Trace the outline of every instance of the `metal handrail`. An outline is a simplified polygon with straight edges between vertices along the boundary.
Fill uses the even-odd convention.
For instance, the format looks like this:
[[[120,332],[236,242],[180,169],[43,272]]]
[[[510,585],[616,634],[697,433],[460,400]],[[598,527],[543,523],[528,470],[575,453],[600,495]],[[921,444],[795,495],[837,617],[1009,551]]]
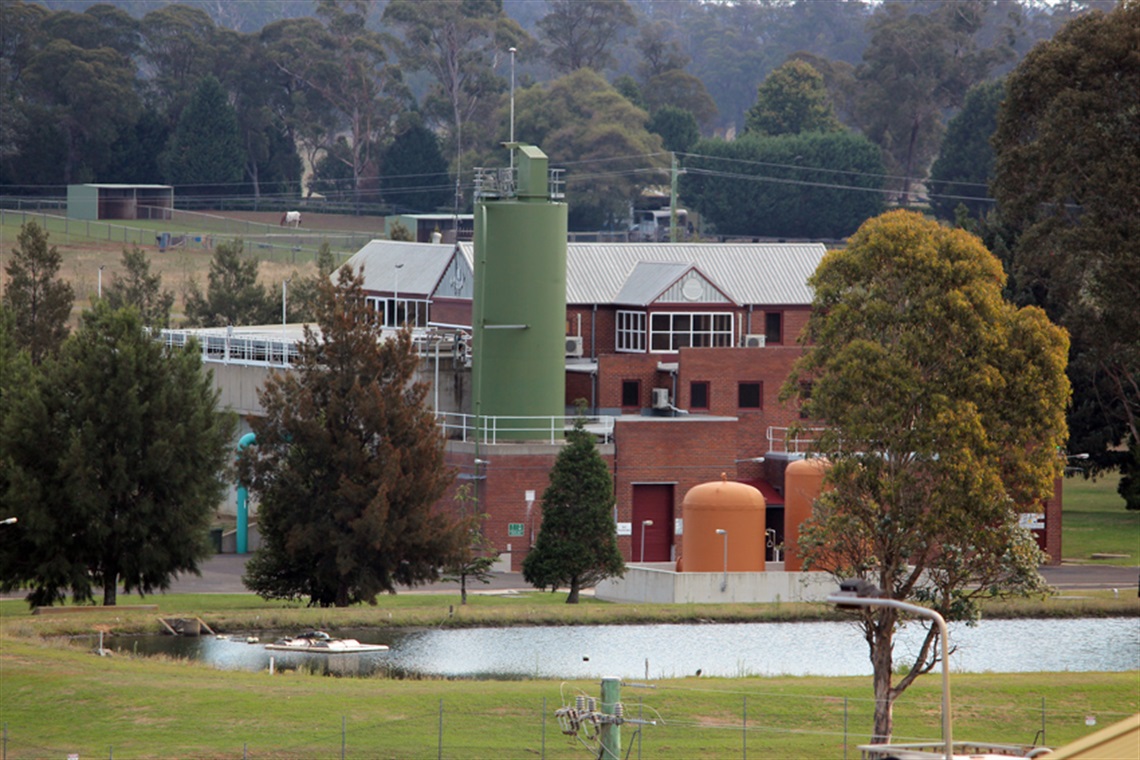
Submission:
[[[446,438],[456,438],[461,441],[494,444],[507,441],[515,441],[518,434],[542,434],[542,438],[552,443],[562,440],[566,432],[574,428],[577,417],[557,415],[547,416],[479,416],[455,412],[436,412],[436,419]],[[614,418],[610,416],[586,416],[585,421],[585,430],[607,441],[613,440]],[[542,440],[536,436],[531,436],[528,441]]]

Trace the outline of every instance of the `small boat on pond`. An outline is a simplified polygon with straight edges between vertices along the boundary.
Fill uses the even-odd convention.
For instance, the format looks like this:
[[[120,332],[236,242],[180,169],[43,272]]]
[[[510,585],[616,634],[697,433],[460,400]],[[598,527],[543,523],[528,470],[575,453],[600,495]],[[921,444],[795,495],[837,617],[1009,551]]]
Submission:
[[[390,647],[380,644],[364,644],[355,639],[345,639],[335,638],[323,631],[311,631],[295,636],[282,638],[273,643],[264,645],[266,650],[297,652],[317,654],[354,654],[387,651]]]

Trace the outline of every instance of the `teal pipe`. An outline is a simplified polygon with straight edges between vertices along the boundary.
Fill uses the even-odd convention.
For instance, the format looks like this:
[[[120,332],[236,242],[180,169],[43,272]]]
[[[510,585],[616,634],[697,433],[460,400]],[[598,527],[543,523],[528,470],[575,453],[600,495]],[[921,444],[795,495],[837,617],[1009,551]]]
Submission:
[[[248,491],[246,485],[238,481],[237,494],[237,513],[236,554],[246,554],[248,550]],[[243,450],[256,442],[256,435],[251,432],[242,436],[239,440],[237,448],[239,458]]]

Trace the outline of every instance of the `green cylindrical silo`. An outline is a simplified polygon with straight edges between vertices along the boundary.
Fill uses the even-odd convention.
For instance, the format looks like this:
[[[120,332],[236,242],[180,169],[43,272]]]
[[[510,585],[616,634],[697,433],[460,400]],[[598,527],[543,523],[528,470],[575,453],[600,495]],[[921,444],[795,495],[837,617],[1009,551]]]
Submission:
[[[545,154],[526,145],[519,151],[519,193],[481,199],[475,205],[475,293],[473,307],[473,384],[475,411],[483,430],[495,429],[497,437],[511,439],[550,438],[550,428],[539,429],[539,420],[505,419],[523,417],[559,417],[565,413],[565,352],[567,205],[549,199]]]

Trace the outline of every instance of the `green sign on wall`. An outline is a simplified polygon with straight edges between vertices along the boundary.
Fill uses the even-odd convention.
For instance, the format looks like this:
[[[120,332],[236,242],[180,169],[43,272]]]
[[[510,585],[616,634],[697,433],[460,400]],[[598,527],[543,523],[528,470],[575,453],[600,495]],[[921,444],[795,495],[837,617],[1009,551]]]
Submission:
[[[508,537],[520,537],[524,536],[524,523],[508,523]]]

